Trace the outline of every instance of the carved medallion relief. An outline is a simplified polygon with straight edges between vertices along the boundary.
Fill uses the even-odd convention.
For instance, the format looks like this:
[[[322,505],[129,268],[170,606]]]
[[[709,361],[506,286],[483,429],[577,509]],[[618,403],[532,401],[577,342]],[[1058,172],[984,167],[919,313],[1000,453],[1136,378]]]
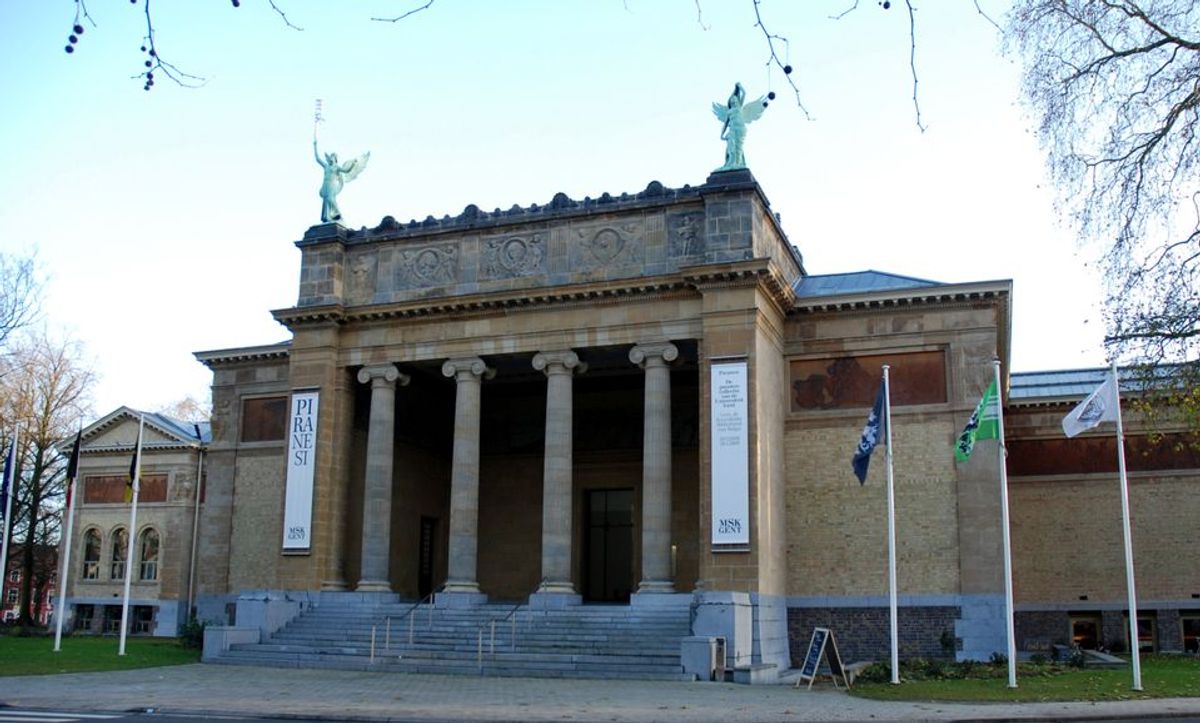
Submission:
[[[618,267],[641,266],[644,249],[644,231],[642,223],[627,222],[618,224],[589,226],[575,229],[576,239],[571,251],[572,270],[592,270]]]
[[[508,236],[486,239],[483,243],[480,279],[503,279],[541,274],[545,273],[545,245],[541,233],[524,236]]]
[[[444,244],[436,246],[429,246],[418,249],[401,251],[396,270],[397,288],[428,287],[455,283],[457,279],[458,255],[458,244]]]

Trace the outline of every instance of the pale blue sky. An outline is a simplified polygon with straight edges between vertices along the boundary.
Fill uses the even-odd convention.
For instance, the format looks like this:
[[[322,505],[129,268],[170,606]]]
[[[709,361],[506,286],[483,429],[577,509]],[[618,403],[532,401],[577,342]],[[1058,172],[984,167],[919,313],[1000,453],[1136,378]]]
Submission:
[[[1017,371],[1103,365],[1099,289],[1070,231],[1054,211],[1040,151],[1019,106],[1017,66],[1000,54],[997,34],[968,1],[919,3],[920,100],[929,131],[920,134],[913,121],[906,15],[868,2],[839,22],[829,19],[845,2],[764,0],[761,8],[773,31],[791,38],[790,60],[813,121],[804,120],[779,72],[767,75],[767,51],[749,0],[702,0],[704,30],[692,0],[438,0],[433,7],[396,24],[370,22],[371,16],[399,14],[423,3],[402,0],[343,3],[278,0],[303,33],[286,28],[264,0],[154,3],[161,56],[209,81],[199,90],[180,89],[161,77],[149,94],[131,76],[141,68],[142,4],[91,0],[94,19],[71,57],[62,51],[75,14],[70,0],[0,0],[1,136],[10,171],[0,177],[0,249],[18,254],[36,248],[50,276],[44,309],[50,325],[83,340],[102,378],[95,392],[97,414],[122,404],[150,408],[206,392],[211,377],[192,351],[276,342],[288,336],[268,312],[295,303],[300,255],[292,242],[318,220],[320,172],[311,153],[314,99],[324,99],[321,145],[346,157],[371,150],[370,166],[340,197],[347,226],[374,226],[386,214],[402,220],[459,213],[469,203],[488,209],[547,202],[558,190],[576,198],[640,191],[652,179],[670,186],[701,183],[724,157],[710,103],[724,100],[739,79],[752,97],[773,88],[780,96],[750,129],[746,159],[812,274],[875,269],[949,282],[1014,279],[1013,363]],[[1007,2],[980,0],[999,20]]]

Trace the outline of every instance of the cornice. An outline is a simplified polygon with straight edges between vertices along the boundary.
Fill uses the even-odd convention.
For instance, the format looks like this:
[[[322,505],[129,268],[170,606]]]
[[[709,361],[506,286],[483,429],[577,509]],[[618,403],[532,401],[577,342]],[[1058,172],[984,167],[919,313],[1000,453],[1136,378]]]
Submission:
[[[835,311],[870,310],[923,305],[985,301],[1011,297],[1011,281],[985,281],[960,284],[948,284],[929,287],[919,287],[797,299],[793,306],[793,314],[809,314]]]
[[[194,352],[194,357],[200,362],[211,368],[222,365],[244,362],[255,362],[269,360],[283,360],[288,358],[290,353],[290,342],[263,346],[233,348],[207,351]]]

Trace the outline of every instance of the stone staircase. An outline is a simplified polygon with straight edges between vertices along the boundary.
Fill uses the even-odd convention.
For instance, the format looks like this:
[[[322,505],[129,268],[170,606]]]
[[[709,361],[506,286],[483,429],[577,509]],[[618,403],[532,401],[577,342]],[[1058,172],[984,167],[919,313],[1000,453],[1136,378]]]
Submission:
[[[204,662],[232,664],[517,677],[683,680],[679,641],[689,634],[690,616],[688,607],[632,607],[627,605],[577,606],[549,609],[530,609],[527,605],[489,604],[457,609],[407,603],[323,602],[310,607],[274,634],[256,644],[233,644],[229,650]],[[372,628],[375,640],[372,659]]]

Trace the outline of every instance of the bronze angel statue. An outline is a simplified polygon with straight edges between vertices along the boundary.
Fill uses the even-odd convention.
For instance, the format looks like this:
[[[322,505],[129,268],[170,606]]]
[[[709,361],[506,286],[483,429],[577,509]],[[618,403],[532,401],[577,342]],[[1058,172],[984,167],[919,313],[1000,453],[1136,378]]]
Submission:
[[[725,163],[716,172],[747,168],[743,150],[746,129],[746,125],[760,118],[767,104],[766,98],[762,96],[745,104],[745,92],[740,82],[735,84],[735,88],[726,105],[713,102],[713,114],[724,123],[720,138],[726,141]]]
[[[354,180],[365,168],[370,156],[370,152],[365,153],[343,164],[339,164],[337,153],[326,153],[323,158],[318,150],[317,141],[314,136],[314,154],[317,162],[324,169],[324,177],[319,193],[322,199],[321,222],[339,222],[343,218],[336,200],[346,182]]]

